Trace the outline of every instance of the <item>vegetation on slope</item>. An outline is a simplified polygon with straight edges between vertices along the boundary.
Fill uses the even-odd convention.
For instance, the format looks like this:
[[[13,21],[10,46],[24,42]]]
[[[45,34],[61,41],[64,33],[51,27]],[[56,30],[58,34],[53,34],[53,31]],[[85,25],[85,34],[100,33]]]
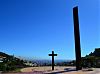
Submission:
[[[86,56],[82,58],[82,66],[85,67],[99,67],[100,69],[100,48],[96,48],[94,52],[92,52],[88,55],[86,55]]]
[[[0,57],[1,55],[0,62],[0,71],[4,71],[4,72],[8,71],[12,71],[17,69],[18,68],[24,67],[25,65],[24,66],[24,61],[19,59],[20,58],[17,58],[11,55],[5,54],[7,53],[0,52]]]

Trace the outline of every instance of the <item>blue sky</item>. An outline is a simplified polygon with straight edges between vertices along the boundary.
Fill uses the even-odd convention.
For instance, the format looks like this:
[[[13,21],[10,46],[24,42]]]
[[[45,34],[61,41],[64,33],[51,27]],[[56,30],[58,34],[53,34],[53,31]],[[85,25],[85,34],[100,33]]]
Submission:
[[[0,50],[9,54],[13,54],[16,56],[26,57],[30,58],[43,59],[48,59],[52,58],[48,56],[49,52],[50,54],[53,49],[58,55],[56,58],[57,59],[75,59],[74,37],[73,18],[73,7],[78,6],[79,10],[79,16],[80,30],[81,44],[82,56],[84,56],[92,51],[94,51],[94,49],[99,47],[100,49],[100,25],[99,27],[100,21],[99,22],[100,16],[99,14],[100,10],[100,1],[98,0],[0,0]]]

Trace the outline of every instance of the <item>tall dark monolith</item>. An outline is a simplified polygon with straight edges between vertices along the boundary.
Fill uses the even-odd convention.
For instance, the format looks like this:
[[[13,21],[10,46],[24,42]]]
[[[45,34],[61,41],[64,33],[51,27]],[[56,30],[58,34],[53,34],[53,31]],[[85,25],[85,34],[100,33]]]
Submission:
[[[78,7],[74,7],[73,9],[73,13],[74,25],[74,32],[75,42],[75,46],[76,60],[76,70],[81,70],[82,69],[81,62],[81,49],[80,42],[80,38],[79,25],[78,12]]]

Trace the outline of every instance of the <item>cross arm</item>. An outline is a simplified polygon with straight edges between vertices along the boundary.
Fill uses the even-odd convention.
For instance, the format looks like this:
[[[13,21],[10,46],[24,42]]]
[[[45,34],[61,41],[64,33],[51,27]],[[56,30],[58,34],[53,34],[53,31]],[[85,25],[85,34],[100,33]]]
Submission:
[[[49,56],[52,56],[52,54],[49,54]]]
[[[54,56],[57,56],[57,54],[54,54]]]
[[[49,56],[57,56],[57,54],[49,54]]]

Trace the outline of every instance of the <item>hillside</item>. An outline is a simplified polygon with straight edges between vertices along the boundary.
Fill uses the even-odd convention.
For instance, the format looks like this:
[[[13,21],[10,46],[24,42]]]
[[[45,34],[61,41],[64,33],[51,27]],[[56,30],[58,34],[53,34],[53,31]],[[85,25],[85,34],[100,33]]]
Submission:
[[[5,53],[1,52],[0,51],[0,56],[3,57],[7,57],[8,58],[9,57],[13,57]]]
[[[15,68],[20,68],[25,66],[24,63],[24,61],[19,59],[19,58],[14,57],[13,55],[9,55],[5,53],[1,52],[0,53],[1,58],[0,61],[1,61],[0,64],[0,71],[9,71],[17,69]],[[1,57],[6,57],[4,58]]]
[[[96,48],[95,51],[90,53],[89,56],[91,56],[100,57],[100,48]]]
[[[87,55],[84,57],[82,57],[82,66],[85,67],[99,67],[100,69],[100,48],[96,48],[94,52],[92,52],[88,55]]]

